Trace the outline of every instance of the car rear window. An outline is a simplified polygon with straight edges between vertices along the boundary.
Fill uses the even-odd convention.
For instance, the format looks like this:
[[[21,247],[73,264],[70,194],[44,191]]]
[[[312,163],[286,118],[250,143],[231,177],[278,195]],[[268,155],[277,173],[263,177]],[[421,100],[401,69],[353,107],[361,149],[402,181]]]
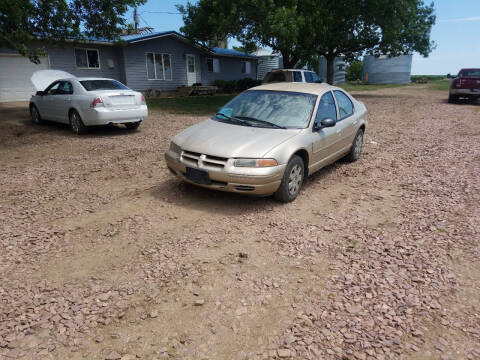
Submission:
[[[130,89],[121,83],[115,80],[82,80],[84,81],[80,81],[81,85],[88,91],[105,90],[128,90]]]
[[[264,83],[281,82],[286,82],[287,80],[285,72],[281,72],[277,71],[278,72],[271,72],[267,74],[264,80]]]
[[[470,69],[468,70],[463,70],[460,72],[460,76],[463,77],[480,77],[480,69]]]

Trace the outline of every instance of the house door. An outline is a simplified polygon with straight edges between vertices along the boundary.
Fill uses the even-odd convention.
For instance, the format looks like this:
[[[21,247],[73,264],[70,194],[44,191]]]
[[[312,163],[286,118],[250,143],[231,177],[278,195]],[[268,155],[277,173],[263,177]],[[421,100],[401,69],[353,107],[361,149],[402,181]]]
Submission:
[[[189,54],[186,55],[187,65],[187,85],[190,86],[197,82],[195,58],[195,55]]]

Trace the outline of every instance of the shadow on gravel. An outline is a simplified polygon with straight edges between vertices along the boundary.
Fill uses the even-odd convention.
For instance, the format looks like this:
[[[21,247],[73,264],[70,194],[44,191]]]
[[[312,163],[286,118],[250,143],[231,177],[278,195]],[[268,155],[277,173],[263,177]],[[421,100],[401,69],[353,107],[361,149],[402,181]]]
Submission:
[[[234,193],[223,192],[200,187],[179,180],[179,179],[172,177],[156,186],[152,190],[152,195],[156,198],[177,206],[193,210],[198,210],[213,213],[219,213],[229,215],[240,215],[250,213],[255,210],[263,211],[268,206],[279,204],[270,197],[257,197]]]
[[[480,99],[475,100],[475,101],[463,99],[459,100],[455,103],[450,104],[447,98],[445,98],[440,101],[440,103],[447,104],[449,104],[453,106],[458,105],[458,106],[467,105],[474,105],[479,106],[480,104]]]
[[[172,175],[169,179],[152,188],[152,194],[155,198],[183,208],[230,215],[234,215],[251,214],[257,212],[268,211],[277,206],[289,206],[276,200],[271,196],[259,197],[246,194],[232,193],[225,192],[204,188],[180,181]],[[296,204],[309,201],[309,191],[319,191],[312,189],[324,178],[339,167],[347,164],[341,160],[324,168],[309,176],[303,187],[301,192],[298,197],[292,204]]]

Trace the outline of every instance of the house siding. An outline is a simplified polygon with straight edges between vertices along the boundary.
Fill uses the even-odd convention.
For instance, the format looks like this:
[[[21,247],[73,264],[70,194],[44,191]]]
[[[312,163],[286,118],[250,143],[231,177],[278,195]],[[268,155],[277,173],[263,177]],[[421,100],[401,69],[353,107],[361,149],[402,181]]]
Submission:
[[[122,81],[123,65],[121,61],[121,48],[107,45],[85,44],[72,44],[68,43],[46,48],[50,61],[50,67],[53,69],[66,71],[77,77],[101,77],[117,79],[117,80]],[[100,67],[99,69],[87,69],[77,68],[74,48],[80,48],[97,49],[99,53]],[[114,65],[113,68],[109,68],[108,63],[109,59],[113,60]]]
[[[215,80],[238,80],[244,78],[249,78],[256,79],[257,75],[257,59],[247,59],[237,58],[217,57],[219,60],[219,65],[220,71],[216,73],[207,71],[207,58],[214,58],[212,57],[206,56],[203,64],[205,69],[206,76],[206,80],[209,84]],[[241,72],[242,66],[242,61],[250,61],[250,73],[246,74]]]
[[[197,82],[202,82],[202,77],[205,72],[202,66],[202,60],[203,54],[198,50],[187,44],[169,37],[143,41],[126,45],[123,50],[125,55],[125,63],[126,85],[135,90],[142,91],[149,89],[168,91],[177,90],[178,87],[187,84],[186,59],[185,54],[191,54],[195,56]],[[147,52],[170,54],[171,58],[172,74],[172,80],[148,80],[147,76],[146,59]]]

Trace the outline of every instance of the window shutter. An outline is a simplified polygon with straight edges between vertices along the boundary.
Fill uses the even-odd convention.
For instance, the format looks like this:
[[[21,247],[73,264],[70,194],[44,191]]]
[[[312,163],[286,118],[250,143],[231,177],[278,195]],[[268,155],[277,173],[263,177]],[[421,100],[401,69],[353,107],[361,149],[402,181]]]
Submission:
[[[246,72],[248,75],[251,71],[251,64],[248,60],[246,63]]]
[[[217,73],[220,72],[219,59],[214,58],[213,61],[213,72]]]

